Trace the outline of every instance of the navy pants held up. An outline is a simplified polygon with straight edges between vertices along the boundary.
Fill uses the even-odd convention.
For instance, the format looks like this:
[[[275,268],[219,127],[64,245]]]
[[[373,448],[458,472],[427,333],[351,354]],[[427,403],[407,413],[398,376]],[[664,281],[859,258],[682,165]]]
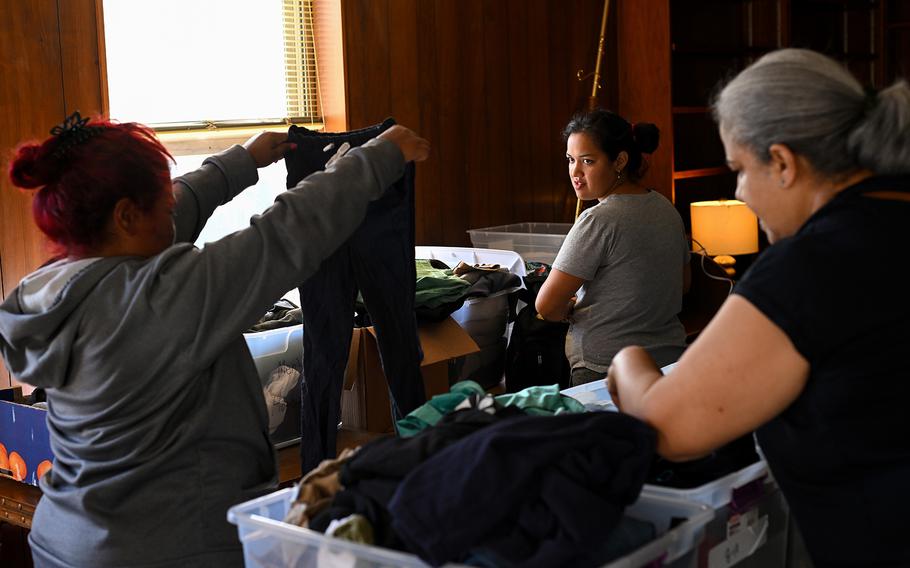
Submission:
[[[414,260],[414,165],[409,163],[404,175],[378,200],[370,204],[365,220],[349,240],[324,262],[316,273],[299,287],[304,327],[303,379],[301,383],[301,466],[304,474],[318,465],[321,460],[335,456],[337,428],[340,417],[343,382],[354,322],[354,303],[359,289],[375,329],[384,372],[388,381],[393,415],[396,420],[424,403],[426,399],[420,369],[422,356],[414,313],[414,297],[416,278]],[[311,173],[323,170],[327,161],[345,141],[353,147],[361,145],[395,123],[388,119],[380,125],[343,133],[321,133],[294,126],[289,130],[289,141],[297,143],[297,149],[285,156],[288,171],[287,184],[289,189]]]

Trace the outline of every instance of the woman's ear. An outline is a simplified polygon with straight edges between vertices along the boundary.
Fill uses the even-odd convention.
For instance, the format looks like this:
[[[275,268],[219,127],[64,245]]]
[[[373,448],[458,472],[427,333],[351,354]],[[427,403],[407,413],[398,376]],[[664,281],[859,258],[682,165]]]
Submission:
[[[791,187],[796,180],[799,173],[798,168],[798,160],[796,154],[787,146],[783,144],[772,144],[769,148],[771,175],[777,177],[776,182],[782,188]]]
[[[620,151],[615,160],[614,163],[615,170],[619,171],[624,170],[628,163],[629,157],[627,151]]]
[[[116,203],[112,213],[112,226],[117,233],[128,235],[134,235],[137,228],[137,222],[141,213],[135,203],[131,200],[127,198],[121,198]]]

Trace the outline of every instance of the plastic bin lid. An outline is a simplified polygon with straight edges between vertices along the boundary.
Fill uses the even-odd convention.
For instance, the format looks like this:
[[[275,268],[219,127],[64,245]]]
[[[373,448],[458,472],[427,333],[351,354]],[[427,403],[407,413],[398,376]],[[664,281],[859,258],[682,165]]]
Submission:
[[[734,490],[768,475],[768,465],[763,459],[744,468],[698,487],[687,489],[678,489],[649,484],[645,484],[642,491],[642,495],[669,497],[681,499],[703,504],[713,508],[718,509],[730,503],[733,496]]]
[[[571,229],[574,223],[533,222],[523,222],[517,223],[471,229],[466,230],[469,234],[476,233],[500,233],[527,234],[545,236],[565,236]]]
[[[415,259],[436,259],[446,263],[453,268],[460,261],[470,264],[498,264],[503,267],[509,269],[512,273],[522,277],[526,276],[526,272],[524,260],[517,252],[505,250],[463,247],[425,246],[415,246]]]

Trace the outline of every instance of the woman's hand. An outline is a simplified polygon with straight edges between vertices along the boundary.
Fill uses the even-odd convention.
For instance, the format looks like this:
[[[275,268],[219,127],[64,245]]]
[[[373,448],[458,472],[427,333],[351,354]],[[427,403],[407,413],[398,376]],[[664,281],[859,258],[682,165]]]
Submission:
[[[618,390],[616,386],[616,376],[615,366],[611,364],[608,370],[607,376],[604,380],[611,399],[617,409],[621,410],[622,408],[620,403]]]
[[[563,321],[565,322],[574,323],[574,314],[575,308],[577,301],[577,296],[573,296],[569,299],[567,307],[566,315]]]
[[[285,153],[296,148],[296,144],[291,143],[287,141],[287,134],[280,132],[262,132],[252,137],[242,145],[250,153],[258,169],[272,164],[282,159]]]
[[[632,401],[637,403],[662,374],[646,350],[639,346],[628,346],[618,352],[609,368],[606,380],[608,390],[613,401],[620,410],[630,412],[635,416],[635,409],[627,409],[622,406],[619,394],[620,388],[634,395]]]
[[[572,321],[574,315],[576,294],[585,281],[582,279],[556,269],[552,269],[537,295],[535,302],[535,308],[542,319],[555,322],[566,321]]]
[[[398,146],[402,153],[406,162],[412,161],[416,162],[425,160],[428,158],[431,147],[429,141],[425,140],[409,129],[400,125],[394,125],[378,136],[378,138],[388,140],[393,142]]]

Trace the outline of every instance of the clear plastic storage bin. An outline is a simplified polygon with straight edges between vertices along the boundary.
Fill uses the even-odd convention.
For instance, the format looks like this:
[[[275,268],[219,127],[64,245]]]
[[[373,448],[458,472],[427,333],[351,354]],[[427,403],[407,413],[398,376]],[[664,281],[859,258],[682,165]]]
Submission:
[[[769,477],[766,462],[760,461],[738,471],[698,487],[687,489],[677,489],[645,484],[642,496],[673,498],[704,504],[715,511],[714,519],[706,526],[704,540],[698,550],[699,565],[711,568],[724,568],[732,566],[761,568],[786,565],[788,541],[789,512],[782,494],[777,486]]]
[[[506,225],[475,229],[471,229],[467,231],[474,247],[515,251],[521,255],[524,260],[552,264],[565,238],[572,226],[572,223],[552,223],[526,222]]]
[[[479,347],[481,351],[466,356],[458,362],[457,374],[459,380],[474,380],[488,389],[500,383],[503,375],[506,355],[506,342],[509,308],[508,296],[524,286],[521,280],[519,285],[504,289],[485,297],[468,298],[460,309],[451,314],[452,318],[464,328]],[[520,277],[525,277],[526,271],[523,258],[515,251],[461,247],[416,246],[415,259],[438,259],[453,268],[461,261],[470,264],[497,264]]]
[[[326,536],[318,532],[282,522],[294,498],[296,489],[288,488],[232,507],[228,512],[228,520],[237,525],[246,568],[339,567],[378,568],[392,567],[427,568],[426,564],[414,555],[372,546],[363,545]],[[694,551],[703,535],[705,526],[713,516],[712,510],[704,505],[656,496],[643,496],[626,510],[626,514],[635,518],[652,522],[660,535],[657,539],[633,552],[606,565],[610,568],[637,568],[656,561],[694,567]],[[674,527],[669,527],[674,519],[685,519]]]
[[[456,321],[468,332],[481,348],[494,343],[498,339],[505,335],[508,312],[507,296],[523,287],[521,280],[519,285],[504,289],[485,297],[468,298],[460,309],[452,313],[452,318]],[[415,246],[415,259],[438,259],[453,268],[461,261],[470,264],[497,264],[520,277],[524,277],[526,273],[524,261],[518,253],[506,250],[493,250],[455,247]]]
[[[300,366],[302,358],[303,346],[302,342],[303,332],[303,324],[291,326],[258,332],[243,334],[252,355],[261,382],[264,387],[272,370],[281,365]]]
[[[273,370],[282,365],[287,365],[298,369],[302,366],[303,343],[303,324],[258,332],[243,334],[254,361],[262,386],[265,387]],[[284,420],[269,437],[276,448],[282,448],[300,442],[300,390],[299,383],[300,377],[297,385],[288,392],[285,399],[286,407]]]
[[[489,247],[481,248],[432,246],[415,246],[415,259],[438,259],[453,268],[460,262],[468,264],[497,264],[515,274],[521,277],[527,276],[523,258],[516,252],[512,250],[496,250]]]
[[[735,565],[744,568],[759,568],[785,566],[789,539],[789,512],[782,494],[774,482],[770,480],[766,463],[762,460],[730,474],[695,488],[680,489],[651,485],[644,485],[642,496],[658,497],[700,503],[715,511],[714,517],[705,528],[705,538],[698,548],[696,558],[698,567],[725,568]],[[604,381],[596,381],[560,391],[565,395],[570,396],[583,403],[588,410],[616,410]],[[662,372],[667,373],[674,364],[662,368]]]

